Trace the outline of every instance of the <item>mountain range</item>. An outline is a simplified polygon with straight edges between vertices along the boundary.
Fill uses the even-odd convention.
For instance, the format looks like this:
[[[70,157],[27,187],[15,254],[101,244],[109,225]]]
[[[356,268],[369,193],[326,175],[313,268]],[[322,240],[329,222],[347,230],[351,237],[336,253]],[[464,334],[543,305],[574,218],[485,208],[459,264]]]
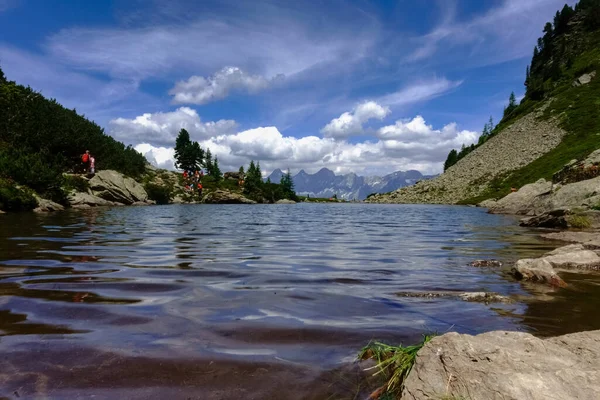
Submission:
[[[411,185],[420,180],[433,178],[430,176],[424,176],[420,172],[415,170],[403,171],[397,171],[382,177],[376,176],[369,176],[365,177],[352,173],[341,175],[337,175],[332,171],[326,168],[324,168],[313,174],[309,174],[302,170],[292,177],[295,190],[298,195],[324,198],[329,198],[335,195],[340,199],[351,200],[365,200],[370,193],[387,193],[395,190],[399,188]],[[285,173],[280,169],[276,169],[266,178],[277,184]]]

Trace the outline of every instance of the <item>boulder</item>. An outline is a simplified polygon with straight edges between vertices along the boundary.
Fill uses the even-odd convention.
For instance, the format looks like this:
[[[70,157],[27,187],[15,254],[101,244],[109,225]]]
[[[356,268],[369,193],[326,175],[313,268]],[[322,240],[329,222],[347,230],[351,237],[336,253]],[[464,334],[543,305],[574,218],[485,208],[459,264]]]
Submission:
[[[34,195],[38,203],[38,206],[32,211],[37,212],[47,212],[60,211],[64,210],[64,206],[61,205],[50,200],[42,198],[36,195]]]
[[[531,227],[538,227],[553,228],[564,229],[568,228],[567,216],[570,210],[566,209],[558,209],[543,213],[538,216],[528,217],[520,220],[520,226]]]
[[[540,203],[536,208],[536,203],[539,203],[538,198],[548,195],[552,192],[553,187],[552,182],[541,179],[534,183],[526,185],[521,188],[517,191],[509,194],[508,195],[492,204],[488,204],[490,213],[524,215],[531,214],[532,208],[535,214],[540,214],[546,211]],[[535,212],[537,207],[540,212]]]
[[[282,199],[277,201],[276,200],[275,204],[296,204],[296,202],[292,200],[286,199]]]
[[[543,258],[536,259],[522,259],[517,261],[512,270],[513,274],[517,279],[540,283],[545,283],[559,287],[567,287],[566,283],[558,275],[549,261]]]
[[[247,198],[240,194],[231,192],[226,190],[216,190],[209,193],[202,198],[202,203],[217,204],[256,204],[256,202]]]
[[[115,205],[115,203],[96,196],[87,193],[79,192],[73,192],[68,195],[68,201],[70,205],[74,208],[84,208],[100,206],[111,206]]]
[[[586,250],[582,244],[574,244],[555,249],[555,250],[546,254],[543,259],[550,263],[554,269],[563,270],[600,270],[600,256],[595,252],[591,250]]]
[[[575,86],[575,87],[584,85],[588,84],[594,79],[596,75],[596,71],[592,71],[592,72],[585,74],[582,75],[573,82],[573,86]]]
[[[434,338],[418,352],[415,363],[405,382],[401,398],[405,400],[448,399],[524,400],[571,399],[591,400],[600,398],[600,331],[582,332],[546,339],[539,339],[528,333],[518,332],[492,331],[475,336],[451,332]]]
[[[144,202],[148,200],[148,196],[143,186],[131,178],[127,177],[120,173],[112,170],[104,170],[98,172],[89,181],[90,188],[95,196],[99,197],[112,202],[116,202],[128,205],[138,202]]]

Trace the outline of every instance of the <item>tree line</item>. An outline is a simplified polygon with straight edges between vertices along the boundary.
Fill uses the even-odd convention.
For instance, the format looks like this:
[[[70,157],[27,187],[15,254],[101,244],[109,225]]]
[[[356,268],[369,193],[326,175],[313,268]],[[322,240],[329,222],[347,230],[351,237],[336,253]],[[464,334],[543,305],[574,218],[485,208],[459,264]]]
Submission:
[[[272,183],[269,178],[265,183],[262,177],[262,173],[259,162],[255,163],[252,159],[246,171],[242,165],[239,170],[241,190],[245,196],[258,202],[274,202],[278,200],[285,199],[298,200],[294,190],[294,185],[291,176],[290,171],[283,175],[279,183]],[[213,157],[210,148],[204,149],[196,141],[192,141],[187,130],[181,129],[176,139],[175,148],[175,167],[182,170],[193,172],[202,168],[206,169],[207,175],[211,177],[217,184],[223,180],[217,156]]]

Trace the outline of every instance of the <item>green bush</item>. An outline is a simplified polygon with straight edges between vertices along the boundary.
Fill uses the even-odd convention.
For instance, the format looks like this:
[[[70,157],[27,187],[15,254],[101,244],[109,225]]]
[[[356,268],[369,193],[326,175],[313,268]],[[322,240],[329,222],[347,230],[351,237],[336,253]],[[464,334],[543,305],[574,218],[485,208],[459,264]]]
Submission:
[[[26,211],[34,209],[37,205],[37,201],[33,195],[29,190],[17,187],[14,182],[4,179],[0,179],[0,210],[7,211]]]
[[[73,175],[63,175],[63,187],[68,191],[74,190],[78,192],[87,192],[89,188],[89,181],[81,176]]]
[[[167,186],[159,185],[151,183],[147,183],[144,187],[148,195],[149,199],[156,201],[157,204],[169,204],[172,198],[173,193],[172,188]]]

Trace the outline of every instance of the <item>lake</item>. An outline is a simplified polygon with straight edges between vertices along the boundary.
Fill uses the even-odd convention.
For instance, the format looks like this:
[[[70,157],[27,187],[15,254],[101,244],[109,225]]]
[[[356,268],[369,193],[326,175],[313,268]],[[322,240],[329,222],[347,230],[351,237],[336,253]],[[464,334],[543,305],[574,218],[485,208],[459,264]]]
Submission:
[[[497,259],[509,264],[519,258],[538,256],[560,244],[539,238],[539,232],[518,227],[514,217],[487,214],[483,209],[453,206],[344,204],[300,204],[292,205],[181,205],[95,209],[41,215],[32,213],[0,215],[0,398],[91,399],[240,399],[351,398],[364,389],[361,372],[351,365],[358,351],[372,339],[408,344],[419,340],[422,333],[455,331],[473,334],[496,329],[519,330],[546,336],[600,327],[600,322],[593,318],[600,303],[599,279],[588,275],[568,274],[569,288],[557,290],[521,285],[498,268],[477,268],[467,265],[475,259]],[[492,291],[518,299],[515,304],[486,304],[465,302],[454,298],[418,298],[399,296],[399,292]]]

